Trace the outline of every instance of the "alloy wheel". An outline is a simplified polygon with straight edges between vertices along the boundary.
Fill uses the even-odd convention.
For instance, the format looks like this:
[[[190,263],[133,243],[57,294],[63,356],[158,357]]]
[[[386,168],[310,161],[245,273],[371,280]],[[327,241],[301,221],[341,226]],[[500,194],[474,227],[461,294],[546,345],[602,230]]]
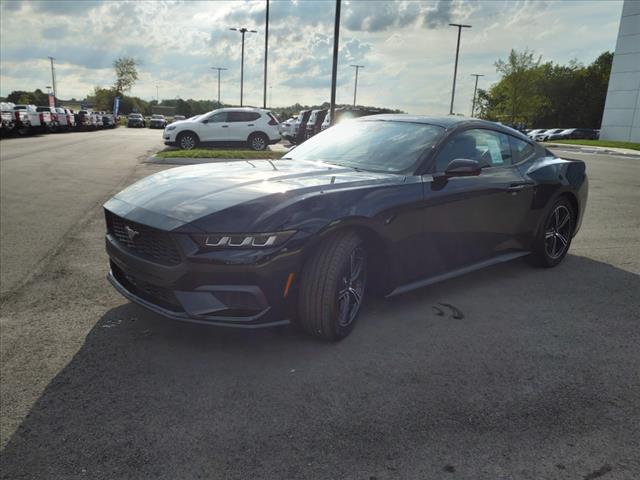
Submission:
[[[355,319],[361,306],[363,300],[366,281],[366,255],[363,247],[357,247],[351,252],[348,263],[339,282],[338,301],[338,324],[342,327],[349,326]]]
[[[266,142],[263,137],[259,136],[257,136],[253,138],[251,143],[254,150],[264,150],[266,147]]]
[[[193,149],[195,146],[195,139],[190,135],[186,135],[181,138],[180,143],[180,147],[183,149]]]
[[[565,253],[568,247],[572,229],[571,214],[570,210],[564,205],[558,205],[554,210],[549,219],[545,231],[545,250],[548,256],[552,259],[558,259]]]

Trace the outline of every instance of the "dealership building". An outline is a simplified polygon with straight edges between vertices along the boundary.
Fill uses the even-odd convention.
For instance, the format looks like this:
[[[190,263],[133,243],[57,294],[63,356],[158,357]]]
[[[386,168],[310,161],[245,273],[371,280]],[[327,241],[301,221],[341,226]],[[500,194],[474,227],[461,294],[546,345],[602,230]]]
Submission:
[[[634,0],[625,0],[623,7],[616,46],[602,121],[600,139],[605,140],[615,140],[633,142],[640,142],[640,1]]]

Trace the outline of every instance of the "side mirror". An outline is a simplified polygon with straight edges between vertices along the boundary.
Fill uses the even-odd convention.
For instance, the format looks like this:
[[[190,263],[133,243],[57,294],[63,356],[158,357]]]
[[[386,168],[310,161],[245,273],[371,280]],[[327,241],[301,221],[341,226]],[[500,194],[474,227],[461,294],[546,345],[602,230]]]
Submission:
[[[206,119],[202,120],[203,125],[204,124],[206,124],[210,121],[207,119]]]
[[[467,176],[476,176],[480,174],[481,170],[480,164],[477,161],[469,159],[455,159],[450,162],[445,171],[445,175],[448,177]]]

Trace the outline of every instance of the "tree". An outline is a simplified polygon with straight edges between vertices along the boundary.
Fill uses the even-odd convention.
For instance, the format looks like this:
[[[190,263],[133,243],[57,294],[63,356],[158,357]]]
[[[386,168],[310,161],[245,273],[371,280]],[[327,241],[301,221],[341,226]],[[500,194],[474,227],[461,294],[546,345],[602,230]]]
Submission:
[[[112,88],[102,88],[97,85],[94,89],[94,96],[88,96],[87,99],[93,106],[94,109],[101,111],[109,111],[113,108],[114,100],[118,93]]]
[[[552,62],[542,63],[540,56],[536,59],[533,53],[527,50],[520,53],[512,50],[507,60],[498,60],[495,65],[502,78],[487,91],[478,90],[478,111],[481,118],[509,123],[522,122],[531,127],[540,128],[562,127],[567,128],[576,127],[599,128],[605,101],[613,54],[609,52],[602,53],[591,65],[585,66],[574,60],[565,65],[556,64]]]
[[[16,104],[32,104],[38,106],[46,106],[49,104],[48,95],[40,90],[41,89],[37,89],[33,92],[23,91],[12,91],[7,97],[7,101]]]
[[[526,121],[528,117],[534,116],[541,107],[541,100],[536,94],[534,87],[538,78],[538,68],[541,61],[541,56],[536,60],[532,51],[518,52],[512,49],[506,61],[498,60],[495,64],[497,72],[503,75],[500,87],[504,100],[501,104],[503,108],[500,116],[512,123]]]
[[[130,91],[138,78],[137,63],[132,57],[122,57],[117,59],[113,62],[114,70],[115,68],[116,80],[114,86],[114,90],[120,95],[125,92]]]

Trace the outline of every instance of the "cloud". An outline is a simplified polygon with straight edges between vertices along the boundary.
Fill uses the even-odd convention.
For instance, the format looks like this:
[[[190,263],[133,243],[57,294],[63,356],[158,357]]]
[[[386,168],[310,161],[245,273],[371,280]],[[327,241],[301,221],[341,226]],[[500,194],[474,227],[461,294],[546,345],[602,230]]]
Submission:
[[[64,38],[68,32],[66,27],[62,25],[54,26],[45,28],[42,32],[43,38],[50,39],[57,39]]]
[[[37,12],[52,15],[66,16],[69,15],[77,15],[85,13],[99,6],[103,3],[101,0],[43,0],[41,1],[33,1],[29,3],[33,12]]]
[[[140,61],[140,78],[131,93],[148,99],[155,98],[157,84],[162,98],[215,98],[217,89],[217,75],[210,66],[228,67],[222,74],[222,100],[238,102],[240,86],[240,35],[228,28],[245,26],[259,31],[245,37],[245,102],[262,104],[265,1],[72,1],[21,2],[1,0],[0,23],[0,96],[13,90],[43,88],[50,82],[49,55],[56,57],[58,91],[62,98],[83,98],[96,86],[113,84],[112,60],[128,54]],[[603,51],[614,48],[621,7],[621,1],[595,2],[575,0],[571,2],[495,1],[376,1],[342,0],[337,102],[352,102],[354,71],[349,64],[366,65],[359,75],[358,100],[365,104],[399,108],[412,113],[447,113],[457,32],[446,24],[460,21],[474,26],[462,33],[456,100],[456,111],[469,112],[473,87],[472,73],[484,73],[481,84],[484,89],[497,79],[493,64],[497,58],[505,58],[511,48],[533,48],[546,59],[564,63],[574,57],[587,64]],[[312,104],[328,101],[330,93],[335,2],[327,0],[272,0],[270,4],[269,79],[275,105]]]
[[[453,2],[449,0],[440,0],[436,2],[414,2],[410,1],[394,2],[362,1],[351,1],[347,6],[345,14],[345,27],[350,30],[355,31],[377,32],[392,29],[399,29],[416,26],[431,29],[446,25],[452,21]]]

